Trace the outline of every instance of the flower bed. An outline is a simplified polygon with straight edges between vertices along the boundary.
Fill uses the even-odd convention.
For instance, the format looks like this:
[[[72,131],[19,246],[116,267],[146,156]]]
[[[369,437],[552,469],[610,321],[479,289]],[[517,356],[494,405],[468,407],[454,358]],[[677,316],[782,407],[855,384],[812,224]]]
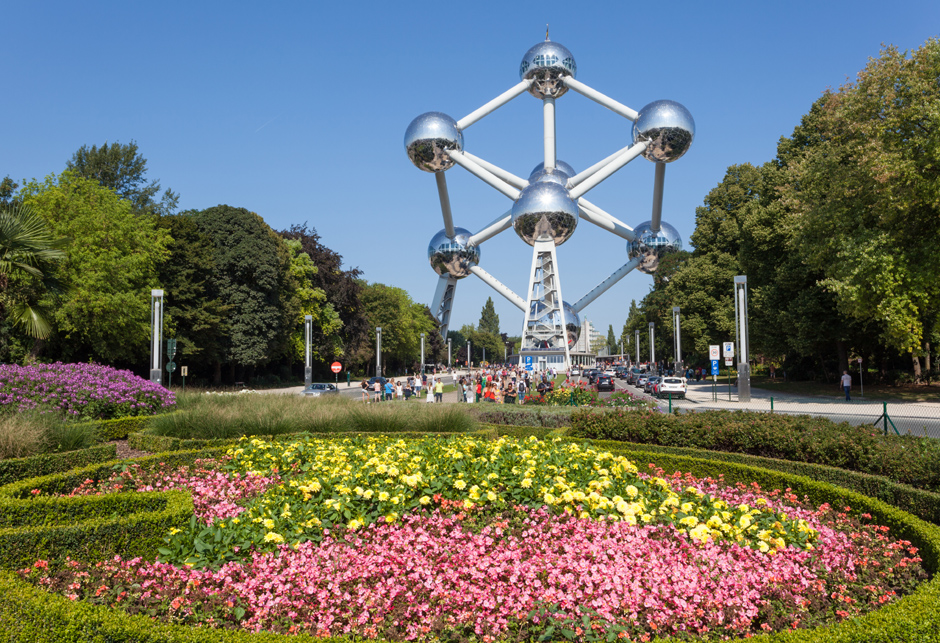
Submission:
[[[65,416],[91,420],[110,419],[128,416],[151,415],[175,405],[175,395],[159,385],[140,378],[128,371],[95,364],[55,364],[15,365],[0,365],[0,412],[21,412],[35,409],[41,412],[61,413]]]
[[[914,549],[907,543],[887,539],[886,528],[862,524],[858,516],[805,505],[795,495],[680,475],[665,477],[656,469],[642,474],[625,458],[573,444],[507,440],[460,440],[299,440],[291,442],[243,441],[220,465],[172,473],[128,469],[98,489],[105,491],[191,486],[199,518],[169,537],[159,562],[113,560],[94,565],[78,563],[50,574],[40,564],[23,573],[47,587],[89,601],[186,622],[323,635],[345,633],[394,639],[525,637],[646,640],[653,634],[728,636],[839,621],[860,614],[911,590],[924,576]]]

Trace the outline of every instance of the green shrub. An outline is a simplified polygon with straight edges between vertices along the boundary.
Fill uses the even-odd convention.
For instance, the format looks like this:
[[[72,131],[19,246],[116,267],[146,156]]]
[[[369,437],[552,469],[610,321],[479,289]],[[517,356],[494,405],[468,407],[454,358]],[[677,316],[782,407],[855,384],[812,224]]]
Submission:
[[[940,491],[940,441],[910,436],[885,436],[872,426],[853,426],[846,423],[837,424],[825,418],[734,411],[714,411],[671,415],[655,412],[612,409],[603,412],[580,410],[571,415],[571,436],[666,446],[680,446],[735,453],[742,453],[776,459],[819,464],[881,476],[925,490]]]
[[[469,411],[480,423],[496,425],[531,426],[558,428],[569,426],[573,408],[558,407],[480,404],[482,405],[468,405],[462,408]]]
[[[22,458],[0,460],[0,486],[26,478],[32,478],[65,471],[90,464],[113,460],[116,456],[116,447],[111,444],[104,444],[77,451],[49,454],[43,454]]]

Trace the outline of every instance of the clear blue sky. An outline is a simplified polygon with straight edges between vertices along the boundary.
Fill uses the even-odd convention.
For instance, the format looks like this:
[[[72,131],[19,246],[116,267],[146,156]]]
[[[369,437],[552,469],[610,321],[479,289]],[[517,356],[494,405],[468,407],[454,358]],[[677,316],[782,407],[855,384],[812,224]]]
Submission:
[[[7,2],[0,51],[4,69],[3,136],[0,140],[0,173],[18,181],[60,172],[79,146],[136,140],[152,177],[181,194],[180,207],[200,209],[223,203],[256,210],[275,230],[306,222],[367,279],[405,288],[415,300],[430,304],[437,278],[426,261],[426,245],[443,225],[433,176],[416,169],[405,156],[402,140],[409,121],[425,111],[442,111],[458,119],[518,82],[518,64],[528,48],[543,39],[547,22],[553,39],[573,51],[580,80],[635,109],[662,97],[682,102],[696,119],[696,139],[688,155],[667,167],[663,216],[687,241],[694,228],[695,210],[731,164],[771,160],[779,137],[789,135],[820,93],[849,81],[885,43],[912,50],[940,32],[940,2],[722,2],[627,3],[521,2],[126,2]],[[542,158],[541,104],[525,94],[465,131],[465,149],[524,177]],[[557,103],[557,155],[580,171],[630,142],[630,123],[571,91]],[[582,220],[574,236],[559,249],[564,298],[572,303],[627,261],[624,242]],[[651,216],[653,164],[639,158],[590,193],[588,198],[633,227]],[[510,207],[510,201],[457,166],[447,174],[456,225],[476,231]],[[510,230],[483,245],[481,266],[524,297],[532,251]],[[522,313],[473,276],[459,282],[452,326],[477,322],[488,295],[494,299],[504,333],[520,334]],[[611,323],[618,335],[631,301],[647,294],[652,278],[634,271],[582,313],[604,332]]]

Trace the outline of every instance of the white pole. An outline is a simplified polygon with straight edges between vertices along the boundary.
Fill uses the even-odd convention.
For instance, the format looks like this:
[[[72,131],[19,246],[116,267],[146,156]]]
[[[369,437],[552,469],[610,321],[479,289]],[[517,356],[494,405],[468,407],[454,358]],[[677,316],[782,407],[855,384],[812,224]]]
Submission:
[[[642,141],[632,146],[620,155],[611,163],[570,190],[570,197],[573,199],[578,199],[614,173],[636,158],[641,155],[648,145],[648,141]],[[568,182],[571,184],[573,180]]]
[[[456,122],[458,129],[463,130],[510,101],[525,92],[533,81],[530,79],[522,81],[479,108]]]
[[[445,233],[449,239],[453,239],[455,233],[451,208],[446,180],[444,172],[436,172],[435,176],[444,223]]]
[[[381,364],[381,336],[382,328],[377,326],[376,331],[376,377],[381,377],[382,373]]]
[[[640,362],[640,332],[637,328],[635,331],[636,356],[636,360],[637,366]]]
[[[425,333],[420,333],[421,345],[421,372],[423,376],[425,369]]]
[[[556,157],[555,124],[555,102],[554,97],[546,96],[543,100],[544,140],[544,166],[545,170],[555,169]]]
[[[448,346],[448,367],[452,367],[452,338],[448,338],[447,340]]]
[[[655,373],[656,372],[655,365],[656,361],[655,356],[655,322],[649,322],[650,353],[650,359],[651,367]]]
[[[485,182],[493,187],[506,196],[515,201],[519,196],[519,190],[513,187],[490,172],[480,166],[461,153],[454,150],[447,150],[448,156],[465,169]]]
[[[305,388],[309,388],[312,383],[312,356],[311,352],[312,334],[312,315],[305,315]]]
[[[650,228],[652,232],[658,232],[661,226],[663,195],[666,163],[655,163],[653,202]]]
[[[632,121],[636,120],[639,114],[634,110],[607,96],[570,76],[565,76],[562,81],[570,88],[575,91],[620,115]]]
[[[476,163],[507,183],[521,190],[528,185],[528,181],[511,173],[506,170],[468,152],[465,149],[462,153],[467,158]]]
[[[152,339],[151,344],[152,353],[151,358],[150,381],[160,384],[162,383],[162,371],[161,367],[162,345],[163,315],[163,301],[164,291],[160,289],[152,289],[151,294],[152,313],[151,326]]]
[[[478,246],[487,240],[511,227],[512,223],[512,212],[509,210],[483,229],[470,237],[468,241],[468,246]]]
[[[674,333],[674,360],[677,369],[681,359],[680,314],[680,307],[673,307]]]
[[[625,264],[599,284],[587,294],[571,306],[575,313],[579,313],[587,306],[640,264],[641,260],[638,256]]]
[[[525,312],[527,311],[526,302],[519,296],[482,268],[478,266],[471,266],[470,271],[520,309]]]
[[[614,217],[582,198],[578,202],[581,218],[628,241],[635,241],[636,235],[632,229]]]
[[[594,174],[598,171],[605,167],[616,159],[622,154],[630,149],[629,145],[617,151],[586,169],[572,177],[570,177],[566,187],[571,188],[575,187],[576,185]]]

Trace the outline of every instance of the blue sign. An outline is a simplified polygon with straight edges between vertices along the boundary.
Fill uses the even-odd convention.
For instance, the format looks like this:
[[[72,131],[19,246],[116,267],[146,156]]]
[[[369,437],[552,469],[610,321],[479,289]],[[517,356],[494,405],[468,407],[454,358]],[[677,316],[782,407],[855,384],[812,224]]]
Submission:
[[[530,371],[534,370],[533,369],[533,357],[531,356],[525,356],[525,370]]]
[[[711,360],[711,374],[717,376],[719,373],[719,360]]]

